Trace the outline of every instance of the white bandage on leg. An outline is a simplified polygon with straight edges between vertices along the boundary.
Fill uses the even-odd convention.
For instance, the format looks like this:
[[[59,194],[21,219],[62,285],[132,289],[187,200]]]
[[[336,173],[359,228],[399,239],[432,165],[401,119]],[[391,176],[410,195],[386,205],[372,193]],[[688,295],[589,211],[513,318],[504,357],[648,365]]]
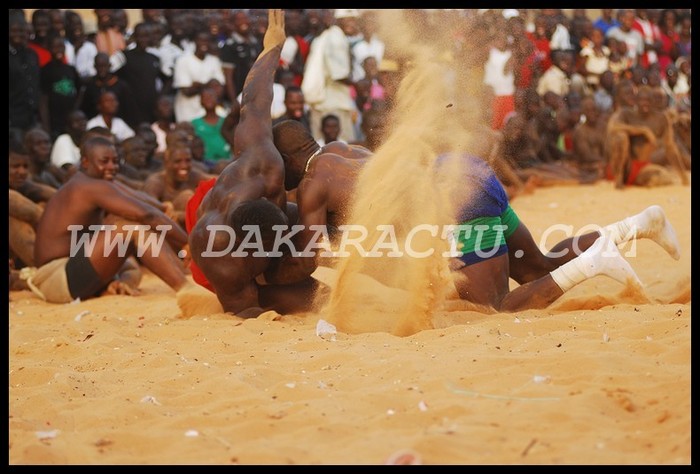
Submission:
[[[629,240],[639,238],[648,238],[654,241],[667,251],[677,261],[680,257],[680,251],[678,242],[675,231],[670,223],[667,219],[663,210],[659,205],[652,205],[640,213],[604,227],[602,231],[617,245],[621,244]]]
[[[613,241],[605,237],[600,237],[591,247],[577,257],[564,264],[550,273],[556,284],[565,292],[583,281],[598,275],[606,275],[624,284],[631,280],[633,284],[641,286],[641,282],[630,265],[622,256]]]

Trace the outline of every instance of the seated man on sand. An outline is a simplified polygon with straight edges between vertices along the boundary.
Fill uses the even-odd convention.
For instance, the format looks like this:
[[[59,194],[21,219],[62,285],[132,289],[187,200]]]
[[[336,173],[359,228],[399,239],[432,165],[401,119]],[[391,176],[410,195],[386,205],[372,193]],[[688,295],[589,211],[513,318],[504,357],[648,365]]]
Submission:
[[[9,236],[10,289],[26,289],[26,285],[20,279],[18,270],[26,266],[32,267],[35,263],[34,256],[34,247],[36,235],[36,227],[43,212],[44,206],[51,196],[56,193],[56,188],[29,180],[29,156],[19,147],[11,145],[9,151]]]
[[[187,235],[179,226],[162,212],[131,194],[126,187],[113,182],[118,168],[117,151],[109,139],[97,136],[85,140],[81,152],[81,168],[48,202],[38,225],[34,251],[35,263],[39,268],[28,278],[27,283],[31,290],[47,302],[66,303],[78,298],[84,299],[96,296],[103,292],[131,294],[137,289],[133,287],[133,260],[128,260],[130,255],[137,254],[141,263],[177,291],[188,284],[180,262],[170,246],[158,244],[164,239],[175,248],[183,248],[187,243]],[[159,236],[118,226],[112,231],[101,229],[106,213],[129,220],[131,224],[144,224],[154,231],[159,226],[168,226],[165,235]]]
[[[499,311],[506,312],[547,307],[575,285],[598,275],[605,275],[623,283],[641,284],[632,268],[619,252],[616,246],[634,238],[649,238],[660,244],[676,261],[680,258],[679,247],[674,230],[659,206],[652,206],[640,213],[604,227],[597,231],[566,239],[557,244],[546,254],[542,253],[524,223],[520,221],[510,206],[505,191],[492,171],[481,159],[455,154],[443,159],[458,160],[459,172],[469,196],[454,196],[457,213],[457,222],[466,227],[461,230],[457,227],[455,235],[456,247],[463,255],[451,261],[451,269],[456,272],[455,285],[461,298]],[[454,166],[445,166],[442,181],[456,174]],[[510,292],[509,278],[521,285]],[[489,226],[484,233],[475,231],[477,225]]]
[[[673,127],[665,113],[652,107],[652,89],[647,86],[641,86],[637,92],[636,107],[622,107],[610,117],[607,128],[607,142],[609,158],[607,173],[607,179],[614,181],[616,188],[622,188],[627,185],[650,186],[668,185],[675,182],[669,168],[673,169],[678,175],[682,184],[687,185],[689,182],[684,161],[676,145]]]
[[[265,284],[267,272],[275,258],[267,256],[278,237],[275,226],[284,226],[296,221],[296,216],[289,217],[284,186],[284,163],[273,142],[271,123],[271,108],[274,75],[279,63],[280,53],[285,39],[283,10],[269,10],[269,26],[264,37],[264,48],[253,65],[244,83],[239,124],[235,127],[234,150],[235,160],[228,164],[216,180],[203,181],[187,205],[187,226],[192,257],[191,268],[193,277],[197,283],[215,292],[223,310],[244,318],[257,316],[269,308],[282,313],[309,310],[317,284],[311,277],[289,286]]]

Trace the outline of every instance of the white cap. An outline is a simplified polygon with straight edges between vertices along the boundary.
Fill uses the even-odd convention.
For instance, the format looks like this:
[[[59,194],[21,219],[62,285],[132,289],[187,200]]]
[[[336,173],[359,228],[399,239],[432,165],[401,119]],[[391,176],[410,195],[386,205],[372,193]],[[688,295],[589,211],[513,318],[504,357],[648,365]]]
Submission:
[[[353,17],[359,18],[359,10],[355,9],[335,9],[334,17],[337,19]]]
[[[504,9],[502,13],[502,14],[505,19],[509,19],[513,17],[518,17],[520,12],[516,9]]]

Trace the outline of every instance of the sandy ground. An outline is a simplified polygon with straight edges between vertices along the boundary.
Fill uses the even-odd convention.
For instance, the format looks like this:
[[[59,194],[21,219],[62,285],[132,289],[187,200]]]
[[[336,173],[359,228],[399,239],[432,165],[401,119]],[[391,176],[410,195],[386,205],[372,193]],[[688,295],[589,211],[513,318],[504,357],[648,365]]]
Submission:
[[[247,320],[221,314],[182,318],[173,292],[153,276],[146,274],[139,297],[109,296],[67,305],[49,305],[26,291],[9,294],[9,464],[383,464],[398,454],[408,453],[407,460],[429,464],[691,464],[690,320],[691,230],[690,219],[690,187],[614,190],[608,182],[592,186],[545,188],[513,200],[512,206],[538,242],[551,224],[568,224],[577,229],[591,223],[604,225],[640,211],[653,203],[663,206],[678,235],[683,257],[676,262],[652,241],[640,241],[627,258],[646,286],[646,298],[628,294],[620,283],[602,275],[577,286],[548,309],[488,315],[466,311],[442,311],[434,315],[434,329],[401,338],[382,332],[317,336],[318,313]],[[552,246],[563,235],[554,233],[543,243]]]

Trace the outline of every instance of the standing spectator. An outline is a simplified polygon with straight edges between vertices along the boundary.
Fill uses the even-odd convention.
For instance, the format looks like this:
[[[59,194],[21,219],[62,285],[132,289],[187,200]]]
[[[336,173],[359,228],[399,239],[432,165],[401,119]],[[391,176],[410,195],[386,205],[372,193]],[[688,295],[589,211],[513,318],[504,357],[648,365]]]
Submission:
[[[513,69],[514,63],[512,52],[507,43],[507,32],[501,29],[495,32],[495,36],[489,52],[489,56],[484,68],[484,72],[483,83],[493,89],[492,116],[491,128],[495,130],[500,130],[503,125],[505,117],[514,110],[514,96],[515,92],[514,71]]]
[[[189,122],[205,114],[201,104],[200,94],[208,82],[214,79],[224,85],[225,79],[222,69],[222,64],[218,57],[210,54],[211,37],[208,31],[199,31],[195,37],[195,51],[191,53],[185,53],[176,60],[173,78],[173,86],[177,91],[175,98],[175,116],[176,122]]]
[[[285,92],[285,113],[272,122],[273,126],[285,120],[296,120],[300,122],[311,132],[309,115],[305,108],[304,94],[299,86],[288,86]]]
[[[609,29],[606,35],[607,38],[613,38],[626,44],[627,51],[626,55],[635,65],[644,52],[645,48],[644,40],[641,34],[633,28],[635,18],[635,14],[633,10],[621,10],[618,12],[620,20],[620,25]]]
[[[571,36],[569,26],[569,20],[560,9],[553,9],[551,15],[554,27],[550,40],[550,50],[560,50],[569,51],[574,49],[571,39]],[[543,10],[547,12],[551,10]]]
[[[691,17],[689,12],[680,16],[679,23],[679,28],[678,39],[677,43],[678,55],[681,56],[690,57],[691,53]]]
[[[542,76],[537,85],[537,92],[543,98],[547,92],[553,92],[559,96],[563,97],[568,94],[571,82],[570,78],[573,65],[573,52],[563,51],[552,51],[552,60],[553,64]]]
[[[283,46],[280,58],[280,64],[283,69],[288,70],[293,74],[293,84],[300,87],[303,76],[304,67],[309,51],[309,45],[303,36],[303,10],[297,9],[287,9],[285,12],[285,28],[287,37]]]
[[[40,100],[40,69],[37,55],[34,50],[27,46],[27,23],[22,11],[11,11],[9,16],[9,127],[26,131],[37,125]]]
[[[131,37],[134,32],[128,28],[128,18],[124,9],[112,9],[112,24],[115,29],[123,36],[124,40],[127,44],[131,41]]]
[[[659,19],[660,43],[657,51],[660,69],[664,74],[670,64],[672,64],[678,56],[677,42],[679,37],[677,30],[678,18],[677,12],[673,9],[666,9],[661,12]]]
[[[334,15],[336,24],[332,25],[317,37],[313,41],[306,66],[302,86],[305,98],[311,109],[310,114],[312,133],[317,140],[322,138],[320,122],[323,116],[331,113],[339,117],[341,131],[339,137],[347,142],[354,141],[352,115],[355,108],[350,92],[352,68],[350,50],[350,44],[346,33],[354,34],[354,26],[359,13],[356,9],[336,9]]]
[[[114,27],[112,16],[113,10],[109,9],[95,9],[94,12],[97,18],[97,22],[98,30],[95,37],[95,43],[99,52],[103,52],[110,56],[119,51],[126,49],[126,43],[123,34]]]
[[[362,13],[359,20],[359,27],[362,37],[352,48],[353,66],[353,81],[357,82],[360,79],[366,77],[363,62],[368,57],[374,57],[377,64],[381,63],[384,55],[385,45],[383,41],[377,35],[377,29],[376,12],[369,10]]]
[[[636,15],[632,27],[641,34],[644,42],[644,50],[641,56],[638,60],[641,65],[646,68],[658,62],[658,55],[657,50],[660,46],[661,38],[661,33],[656,20],[655,22],[649,13],[657,11],[656,10],[642,9],[636,9]]]
[[[84,26],[82,20],[78,14],[68,9],[65,14],[66,57],[68,64],[75,67],[81,79],[84,81],[91,77],[95,76],[96,72],[94,65],[95,58],[98,53],[96,45],[92,42],[87,40],[84,31]]]
[[[595,20],[593,24],[594,28],[600,30],[605,37],[610,28],[614,27],[618,27],[620,24],[615,17],[615,9],[601,9],[601,16]]]
[[[225,118],[217,113],[217,107],[219,104],[219,97],[216,91],[210,88],[204,88],[201,93],[201,105],[205,112],[203,116],[197,118],[191,121],[195,134],[201,138],[204,144],[204,163],[213,168],[219,161],[228,160],[231,156],[231,148],[223,136],[221,131]]]
[[[540,69],[543,74],[551,65],[551,56],[550,41],[551,33],[550,18],[542,13],[536,16],[534,23],[534,31],[525,33],[527,37],[534,45],[536,50],[537,58],[540,64]]]
[[[32,13],[32,28],[33,32],[30,38],[29,45],[36,53],[39,61],[39,66],[42,67],[51,60],[51,53],[49,49],[48,38],[51,27],[50,17],[47,11],[48,10],[38,9]]]
[[[80,86],[80,81],[76,68],[64,63],[64,56],[65,46],[64,41],[60,36],[52,34],[48,40],[52,58],[41,70],[41,97],[40,112],[44,128],[49,131],[52,142],[64,131],[66,118],[66,114],[76,108],[78,101],[78,90]]]
[[[261,47],[251,29],[249,17],[245,11],[241,10],[235,13],[232,17],[233,27],[233,33],[224,46],[221,51],[221,64],[224,78],[221,82],[225,84],[226,96],[230,101],[236,100],[236,98],[242,90],[247,75],[261,50]]]
[[[333,114],[326,114],[321,121],[321,126],[322,138],[316,141],[321,146],[337,141],[346,142],[339,138],[341,131],[341,125],[338,117]]]
[[[122,52],[125,61],[123,66],[115,73],[131,87],[133,106],[124,111],[122,115],[131,128],[135,129],[141,122],[152,123],[155,119],[154,110],[161,82],[161,74],[159,58],[145,49],[150,46],[151,36],[150,26],[145,23],[139,23],[134,29],[133,37],[136,47]]]
[[[609,63],[610,49],[604,45],[604,39],[602,31],[594,29],[591,34],[591,41],[590,45],[582,48],[579,54],[582,68],[582,73],[585,77],[587,83],[591,88],[595,89],[599,83],[600,75],[608,69]]]
[[[192,53],[195,49],[194,43],[186,38],[186,18],[184,14],[180,13],[171,15],[169,25],[170,32],[164,36],[160,43],[158,55],[161,63],[161,71],[164,77],[163,92],[167,94],[171,93],[174,70],[177,59],[185,53]]]
[[[82,95],[82,98],[79,106],[86,116],[91,118],[98,114],[97,104],[103,92],[110,91],[114,93],[118,100],[120,105],[118,115],[120,118],[124,116],[130,108],[136,106],[132,101],[133,100],[130,86],[123,80],[110,71],[110,60],[106,53],[98,53],[94,59],[94,64],[93,68],[96,72],[95,76],[86,81]]]

